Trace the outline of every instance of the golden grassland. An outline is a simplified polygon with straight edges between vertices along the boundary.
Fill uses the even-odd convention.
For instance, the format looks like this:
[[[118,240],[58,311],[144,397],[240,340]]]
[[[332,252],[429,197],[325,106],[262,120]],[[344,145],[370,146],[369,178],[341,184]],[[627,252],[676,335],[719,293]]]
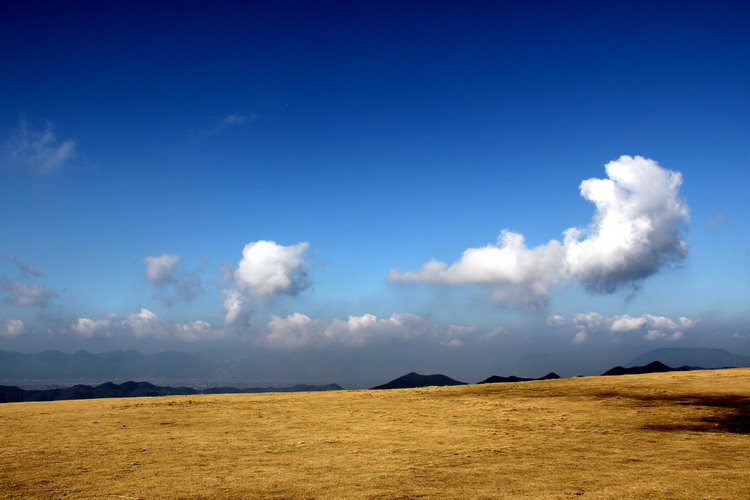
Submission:
[[[701,371],[400,390],[189,396],[0,404],[0,498],[483,498],[750,498],[750,369]]]

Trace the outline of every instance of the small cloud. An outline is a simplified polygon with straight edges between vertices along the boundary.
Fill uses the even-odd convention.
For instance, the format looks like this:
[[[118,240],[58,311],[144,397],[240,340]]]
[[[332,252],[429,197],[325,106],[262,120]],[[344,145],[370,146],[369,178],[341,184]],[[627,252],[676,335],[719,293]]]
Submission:
[[[110,329],[112,325],[111,321],[107,319],[98,320],[94,320],[87,318],[79,318],[75,324],[71,326],[71,330],[79,336],[83,338],[112,338],[112,333]]]
[[[579,313],[574,316],[572,321],[577,332],[573,340],[574,343],[579,344],[583,343],[587,341],[590,333],[601,331],[605,329],[607,321],[603,316],[595,312],[590,312],[586,313]]]
[[[210,136],[220,134],[225,128],[242,125],[253,120],[257,117],[257,114],[253,114],[249,116],[236,114],[228,114],[216,122],[212,127],[199,131],[197,135],[206,136]]]
[[[145,266],[145,279],[157,287],[157,293],[153,296],[169,307],[176,301],[183,302],[191,301],[204,292],[199,274],[197,270],[189,272],[179,265],[180,256],[172,254],[164,254],[157,256],[148,256],[143,259]]]
[[[146,264],[145,275],[147,280],[156,285],[165,285],[174,282],[176,279],[175,268],[180,259],[178,255],[164,254],[159,256],[147,256],[142,261]]]
[[[5,145],[6,153],[4,163],[12,167],[21,168],[41,177],[52,173],[58,170],[78,155],[76,151],[76,142],[72,140],[59,140],[51,123],[46,123],[42,129],[35,129],[30,126],[25,117],[21,117],[19,126]]]
[[[23,335],[25,332],[25,326],[23,321],[18,319],[10,319],[5,321],[5,323],[2,329],[0,329],[0,336],[8,338],[14,338]]]
[[[566,323],[566,319],[562,316],[558,315],[554,315],[547,318],[546,323],[549,326],[557,327],[564,326]]]
[[[441,345],[448,347],[463,347],[464,345],[463,341],[460,340],[456,338],[446,342],[441,342]]]
[[[498,327],[479,337],[478,342],[481,343],[491,343],[495,342],[499,340],[508,338],[512,336],[512,333],[507,329],[503,327]]]
[[[39,285],[30,285],[22,283],[18,281],[14,281],[3,279],[0,282],[0,287],[10,295],[6,298],[5,302],[9,304],[21,306],[34,306],[45,307],[49,306],[51,300],[57,297],[57,294]]]
[[[7,257],[18,266],[21,272],[27,274],[35,276],[41,276],[41,273],[29,264],[24,262],[15,256],[11,254],[6,254]]]

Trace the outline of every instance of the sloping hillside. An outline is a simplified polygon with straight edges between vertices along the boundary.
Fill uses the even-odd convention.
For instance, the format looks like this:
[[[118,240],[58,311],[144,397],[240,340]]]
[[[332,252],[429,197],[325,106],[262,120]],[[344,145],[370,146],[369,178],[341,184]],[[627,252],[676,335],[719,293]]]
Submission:
[[[593,377],[526,382],[522,384],[488,384],[403,390],[233,395],[206,395],[0,404],[0,498],[574,498],[750,498],[750,454],[747,447],[750,429],[750,369],[729,370],[674,372],[616,377]]]

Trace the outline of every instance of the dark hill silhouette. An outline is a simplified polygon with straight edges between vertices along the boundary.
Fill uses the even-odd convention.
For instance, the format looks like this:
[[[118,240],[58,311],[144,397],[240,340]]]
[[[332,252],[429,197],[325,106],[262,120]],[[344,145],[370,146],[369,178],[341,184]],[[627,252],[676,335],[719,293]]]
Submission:
[[[147,382],[136,382],[131,381],[121,384],[116,384],[109,382],[95,386],[85,385],[77,385],[65,388],[40,390],[23,390],[14,386],[0,386],[0,403],[38,401],[49,401],[79,399],[115,398],[126,397],[146,397],[180,395],[215,394],[249,393],[284,392],[297,392],[343,390],[338,384],[332,384],[321,386],[299,384],[291,387],[275,388],[271,387],[238,389],[233,387],[221,387],[202,389],[197,389],[186,387],[157,386]]]
[[[443,386],[466,385],[466,383],[454,380],[442,374],[422,375],[415,372],[412,372],[397,378],[385,384],[374,387],[371,389],[390,389],[413,388],[433,386]]]
[[[750,356],[745,356],[731,353],[723,349],[715,348],[684,348],[673,347],[656,349],[640,355],[624,366],[628,367],[637,366],[642,366],[652,362],[658,360],[670,366],[699,366],[707,369],[714,368],[741,367],[750,367]]]
[[[637,374],[654,373],[674,371],[683,371],[695,369],[703,369],[696,367],[687,367],[673,368],[659,361],[655,361],[644,366],[638,366],[627,368],[620,366],[615,367],[602,374],[604,376],[616,375]]]
[[[519,382],[541,380],[558,379],[562,377],[553,372],[551,372],[546,375],[540,378],[525,378],[517,377],[512,375],[508,377],[497,376],[495,375],[488,378],[478,383],[478,384],[493,383],[506,383]]]

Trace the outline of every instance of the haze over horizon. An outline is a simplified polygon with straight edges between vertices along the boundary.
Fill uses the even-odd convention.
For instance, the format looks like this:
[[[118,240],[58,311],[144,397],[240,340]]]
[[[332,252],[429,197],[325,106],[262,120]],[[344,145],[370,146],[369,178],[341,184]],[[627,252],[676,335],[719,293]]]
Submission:
[[[550,371],[567,376],[604,369],[659,347],[717,347],[750,356],[750,228],[746,193],[750,184],[750,5],[740,2],[656,2],[645,6],[628,3],[483,2],[475,3],[318,2],[48,3],[31,1],[0,4],[0,208],[0,349],[26,352],[133,349],[148,353],[172,350],[247,357],[258,364],[258,379],[341,384],[383,382],[407,372],[441,373],[470,382],[494,375],[541,376]]]

